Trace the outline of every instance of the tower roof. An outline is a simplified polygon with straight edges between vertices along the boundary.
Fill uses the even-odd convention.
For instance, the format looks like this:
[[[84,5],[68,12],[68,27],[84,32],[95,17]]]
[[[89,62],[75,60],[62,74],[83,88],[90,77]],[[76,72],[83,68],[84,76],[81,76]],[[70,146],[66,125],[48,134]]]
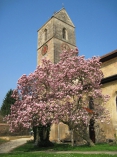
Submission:
[[[63,8],[57,12],[56,11],[52,17],[54,17],[72,26],[75,27],[69,16],[66,11],[65,8]]]
[[[64,22],[69,25],[73,27],[75,27],[69,16],[66,11],[65,8],[63,8],[57,12],[55,12],[51,18],[41,27],[38,31],[46,24],[50,21],[53,17],[59,20]]]

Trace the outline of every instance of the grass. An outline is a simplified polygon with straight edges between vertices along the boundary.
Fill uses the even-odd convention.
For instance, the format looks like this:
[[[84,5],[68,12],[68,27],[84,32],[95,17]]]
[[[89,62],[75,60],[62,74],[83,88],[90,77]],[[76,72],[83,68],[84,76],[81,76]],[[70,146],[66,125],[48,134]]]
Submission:
[[[11,154],[13,153],[9,154],[0,154],[1,157],[117,157],[117,155],[102,154],[81,154],[71,153],[73,154],[67,153],[68,154],[61,153],[63,154],[59,153],[61,154],[53,153],[40,152],[36,152],[28,153],[30,152],[26,153],[21,153]]]
[[[93,147],[85,146],[87,145],[79,146],[75,146],[73,147],[69,144],[56,144],[55,142],[54,146],[48,147],[35,147],[33,143],[33,141],[28,141],[26,144],[21,146],[14,149],[14,152],[21,151],[19,152],[24,152],[39,151],[48,151],[46,150],[51,151],[117,151],[117,143],[116,145],[102,144],[97,144],[97,145]]]
[[[90,147],[85,145],[86,146],[77,146],[73,147],[68,144],[54,144],[54,146],[45,148],[43,147],[35,147],[33,141],[28,141],[27,143],[14,149],[11,153],[1,154],[0,153],[0,157],[117,157],[117,154],[113,155],[105,154],[103,154],[103,151],[117,151],[117,145],[102,144],[98,144],[94,147]],[[75,153],[75,151],[79,151],[77,152],[84,151],[82,152],[89,151],[102,151],[102,154],[79,154]],[[67,152],[69,151],[74,151],[71,153]],[[61,152],[60,153],[57,151],[61,151]],[[66,151],[65,153],[63,152],[62,151]]]

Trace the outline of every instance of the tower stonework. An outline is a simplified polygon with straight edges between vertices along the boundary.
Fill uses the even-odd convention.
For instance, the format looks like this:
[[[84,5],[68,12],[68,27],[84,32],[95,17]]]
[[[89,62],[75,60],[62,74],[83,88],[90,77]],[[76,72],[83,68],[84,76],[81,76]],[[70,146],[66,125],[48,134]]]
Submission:
[[[76,47],[75,31],[75,27],[67,13],[65,9],[63,7],[61,10],[57,12],[38,30],[38,34],[37,53],[37,65],[41,65],[42,59],[44,58],[48,59],[53,63],[57,63],[59,60],[59,56],[62,51],[66,50],[75,49]],[[68,137],[69,131],[69,130],[68,126],[62,123],[58,124],[53,124],[51,127],[50,136],[50,140],[55,141],[60,141],[60,139],[65,139],[67,134]]]
[[[75,30],[75,27],[67,13],[65,9],[63,7],[61,10],[57,12],[38,30],[38,37],[37,54],[37,65],[40,65],[43,58],[49,59],[52,63],[56,63],[59,61],[59,57],[60,53],[64,50],[68,50],[76,48]]]

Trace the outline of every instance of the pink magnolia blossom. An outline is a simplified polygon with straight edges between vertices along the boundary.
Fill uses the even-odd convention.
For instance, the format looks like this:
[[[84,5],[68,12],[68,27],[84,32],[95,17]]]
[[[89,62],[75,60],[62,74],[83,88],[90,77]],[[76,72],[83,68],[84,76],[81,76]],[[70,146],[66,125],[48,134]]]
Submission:
[[[64,123],[69,125],[69,127],[76,130],[83,125],[88,126],[91,118],[98,119],[105,122],[109,120],[109,112],[105,109],[106,101],[108,100],[108,96],[102,95],[100,82],[103,77],[102,71],[100,70],[101,64],[98,57],[94,57],[90,59],[85,59],[84,56],[77,56],[78,50],[76,49],[69,52],[66,51],[60,54],[60,61],[56,64],[51,63],[49,60],[42,60],[42,65],[37,67],[35,71],[27,76],[28,75],[23,75],[18,81],[17,85],[17,89],[13,93],[13,97],[17,100],[14,105],[11,106],[11,114],[6,117],[6,119],[10,126],[11,131],[15,131],[20,127],[24,127],[29,128],[33,126],[45,125],[54,123],[58,123],[60,120]],[[89,103],[91,97],[93,101],[93,110],[89,109]]]

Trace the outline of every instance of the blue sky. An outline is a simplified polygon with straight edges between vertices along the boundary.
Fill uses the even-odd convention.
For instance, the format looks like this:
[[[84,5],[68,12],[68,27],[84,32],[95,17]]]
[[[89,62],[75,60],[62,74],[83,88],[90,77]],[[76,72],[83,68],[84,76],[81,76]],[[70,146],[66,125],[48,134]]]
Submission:
[[[15,89],[17,84],[17,80],[24,74],[28,74],[27,75],[35,70],[37,63],[37,30],[52,16],[54,12],[58,11],[64,6],[67,12],[74,24],[76,28],[76,40],[77,46],[80,52],[79,55],[85,55],[87,59],[93,56],[101,56],[116,49],[117,49],[117,0],[0,0],[0,107],[6,94],[10,89]]]

